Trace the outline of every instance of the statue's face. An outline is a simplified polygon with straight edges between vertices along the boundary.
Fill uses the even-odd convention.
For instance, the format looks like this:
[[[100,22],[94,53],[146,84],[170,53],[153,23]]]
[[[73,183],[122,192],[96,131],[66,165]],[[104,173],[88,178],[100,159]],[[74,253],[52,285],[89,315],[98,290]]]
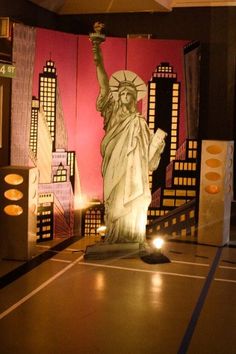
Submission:
[[[120,97],[121,103],[125,105],[129,105],[134,102],[135,98],[134,99],[134,95],[128,88],[127,90],[126,88],[122,90],[119,95]]]

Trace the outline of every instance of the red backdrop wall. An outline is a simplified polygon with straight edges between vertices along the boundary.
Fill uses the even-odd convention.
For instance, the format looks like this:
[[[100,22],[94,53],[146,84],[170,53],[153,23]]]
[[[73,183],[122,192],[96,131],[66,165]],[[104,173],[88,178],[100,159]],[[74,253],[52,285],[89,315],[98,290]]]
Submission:
[[[61,98],[68,137],[68,149],[76,151],[81,182],[82,192],[90,198],[97,198],[102,199],[102,188],[100,142],[103,136],[103,122],[101,116],[96,110],[96,100],[99,90],[96,78],[96,70],[93,62],[91,44],[88,36],[80,36],[42,29],[37,29],[34,75],[33,95],[38,96],[38,76],[46,62],[50,58],[54,61],[57,69],[59,90]],[[114,72],[125,68],[135,72],[147,82],[151,78],[153,70],[162,62],[169,62],[177,74],[177,80],[181,82],[180,140],[182,143],[185,138],[185,94],[183,58],[183,47],[190,41],[186,40],[129,39],[121,38],[108,38],[102,45],[106,70],[109,76]]]

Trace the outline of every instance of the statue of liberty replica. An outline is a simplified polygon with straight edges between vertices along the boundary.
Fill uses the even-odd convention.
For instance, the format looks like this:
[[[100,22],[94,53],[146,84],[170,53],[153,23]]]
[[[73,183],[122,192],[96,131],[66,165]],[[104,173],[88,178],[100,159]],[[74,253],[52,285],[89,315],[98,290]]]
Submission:
[[[105,69],[101,47],[106,37],[100,32],[104,25],[98,22],[94,26],[95,33],[90,34],[90,39],[92,43],[93,55],[97,73],[97,78],[100,89],[96,105],[97,109],[103,118],[105,134],[101,143],[102,165],[104,192],[106,236],[105,242],[110,244],[119,243],[133,243],[144,244],[146,237],[147,209],[151,201],[151,194],[149,186],[149,172],[157,169],[165,144],[164,140],[166,133],[159,128],[155,134],[151,134],[145,118],[137,111],[137,102],[146,95],[146,85],[140,77],[131,71],[123,70],[113,73],[109,80]]]

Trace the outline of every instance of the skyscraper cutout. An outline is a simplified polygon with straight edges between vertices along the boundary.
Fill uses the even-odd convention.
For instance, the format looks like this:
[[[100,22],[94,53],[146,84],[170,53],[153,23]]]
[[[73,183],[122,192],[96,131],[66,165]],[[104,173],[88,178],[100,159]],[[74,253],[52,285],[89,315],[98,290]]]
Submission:
[[[55,63],[51,59],[46,62],[46,64],[43,69],[43,73],[39,73],[39,100],[43,107],[48,125],[53,144],[53,151],[55,151],[55,145],[56,123],[56,105],[57,83],[57,76],[56,72]]]
[[[33,97],[31,115],[30,140],[30,151],[31,149],[40,173],[39,184],[38,214],[37,223],[37,231],[38,241],[50,240],[54,237],[69,237],[73,235],[74,217],[74,201],[75,197],[80,191],[78,184],[79,175],[76,169],[76,157],[74,151],[67,151],[68,145],[68,140],[61,100],[59,89],[57,83],[57,74],[55,64],[50,58],[43,68],[43,72],[39,74],[39,99]],[[75,223],[80,225],[80,222]]]
[[[148,232],[159,231],[171,234],[172,236],[181,234],[182,238],[189,234],[194,237],[195,233],[195,200],[197,196],[197,153],[198,148],[197,141],[193,139],[188,139],[179,147],[179,131],[180,99],[180,82],[177,81],[177,75],[169,63],[161,63],[156,69],[148,83],[147,115],[149,128],[154,133],[159,127],[167,132],[166,146],[161,158],[160,164],[157,170],[149,176],[150,186],[152,193],[152,202],[148,211]],[[178,227],[176,226],[178,219]]]
[[[150,177],[150,186],[153,194],[160,186],[163,186],[165,182],[165,169],[169,162],[175,158],[176,152],[178,145],[179,112],[180,96],[180,82],[177,81],[177,74],[173,71],[173,67],[169,63],[163,62],[158,66],[153,74],[151,79],[148,83],[148,109],[147,116],[149,128],[153,132],[160,128],[164,130],[168,135],[166,139],[166,146],[161,158],[160,164],[158,168]]]

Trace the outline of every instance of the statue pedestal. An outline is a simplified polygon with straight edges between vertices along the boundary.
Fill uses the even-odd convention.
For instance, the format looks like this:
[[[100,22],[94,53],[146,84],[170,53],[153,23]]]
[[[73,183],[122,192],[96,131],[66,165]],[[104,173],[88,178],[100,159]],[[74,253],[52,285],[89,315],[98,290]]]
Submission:
[[[139,255],[140,247],[139,243],[138,242],[134,243],[112,243],[114,244],[106,243],[100,243],[93,245],[87,247],[85,253],[84,258],[85,260],[90,259],[96,260],[103,259],[120,257],[125,258],[130,258]]]

